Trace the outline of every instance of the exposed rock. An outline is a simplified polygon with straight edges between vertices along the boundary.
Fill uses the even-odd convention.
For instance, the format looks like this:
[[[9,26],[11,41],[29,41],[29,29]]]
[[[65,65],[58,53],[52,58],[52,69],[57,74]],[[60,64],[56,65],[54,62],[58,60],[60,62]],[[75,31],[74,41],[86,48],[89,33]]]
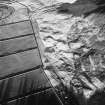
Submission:
[[[105,88],[105,84],[101,82],[98,78],[94,77],[91,79],[93,83],[97,88],[97,90],[103,90]]]
[[[83,46],[83,44],[79,42],[75,43],[70,43],[70,48],[73,50],[75,50]]]

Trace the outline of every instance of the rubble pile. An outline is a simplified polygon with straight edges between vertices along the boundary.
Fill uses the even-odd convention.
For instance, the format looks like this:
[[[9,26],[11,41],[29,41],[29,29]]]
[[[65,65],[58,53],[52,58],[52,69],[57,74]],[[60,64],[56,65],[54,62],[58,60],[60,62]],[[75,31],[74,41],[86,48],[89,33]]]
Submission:
[[[104,32],[105,26],[104,20],[105,15],[97,14],[99,15],[93,14],[92,15],[94,19],[92,20],[87,19],[89,18],[85,18],[82,16],[73,16],[73,14],[66,14],[58,13],[55,8],[60,7],[58,3],[57,5],[49,6],[40,10],[39,10],[32,16],[36,18],[36,19],[38,23],[40,31],[40,38],[42,42],[44,47],[43,56],[43,61],[45,72],[49,78],[52,84],[57,90],[57,91],[60,95],[64,99],[67,105],[69,105],[67,103],[70,103],[71,95],[71,94],[75,95],[72,97],[76,97],[77,101],[79,101],[80,105],[87,105],[88,102],[89,104],[90,105],[94,105],[96,104],[92,104],[97,98],[97,94],[99,94],[103,93],[103,97],[104,95],[105,81],[105,75],[104,71],[105,67],[105,33],[104,35],[105,31]],[[100,94],[98,98],[102,98]]]
[[[105,59],[104,53],[105,45],[105,38],[103,33],[104,31],[104,23],[100,25],[95,24],[95,22],[90,21],[86,18],[80,17],[76,17],[71,15],[57,14],[57,13],[53,11],[54,12],[47,12],[43,14],[38,16],[37,19],[40,29],[40,36],[45,48],[44,51],[44,55],[43,59],[44,67],[46,73],[50,79],[53,86],[58,87],[62,84],[63,86],[69,88],[69,90],[72,85],[73,87],[73,91],[77,94],[76,97],[81,97],[77,95],[80,93],[81,89],[82,91],[81,95],[82,93],[87,101],[97,90],[103,90],[105,86],[104,82],[105,82],[104,74],[105,63],[104,65]]]

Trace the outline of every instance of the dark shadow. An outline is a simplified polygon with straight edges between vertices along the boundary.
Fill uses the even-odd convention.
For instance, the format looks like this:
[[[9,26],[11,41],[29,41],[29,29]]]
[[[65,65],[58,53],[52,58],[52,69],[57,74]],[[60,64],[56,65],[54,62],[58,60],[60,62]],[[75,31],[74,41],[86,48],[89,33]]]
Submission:
[[[103,91],[97,91],[89,100],[87,105],[105,105],[105,92]]]
[[[57,13],[70,14],[74,15],[75,16],[79,16],[84,15],[86,17],[91,14],[94,13],[105,13],[105,0],[77,0],[76,2],[72,4],[68,3],[64,3],[60,5],[57,9]]]

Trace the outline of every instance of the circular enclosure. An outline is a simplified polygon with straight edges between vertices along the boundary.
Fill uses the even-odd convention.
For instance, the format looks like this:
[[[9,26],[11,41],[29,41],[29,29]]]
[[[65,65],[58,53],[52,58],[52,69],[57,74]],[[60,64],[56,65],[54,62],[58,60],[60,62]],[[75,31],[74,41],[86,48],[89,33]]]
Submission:
[[[5,4],[0,4],[0,20],[3,19],[7,18],[11,15],[13,14],[14,10],[14,8]]]

